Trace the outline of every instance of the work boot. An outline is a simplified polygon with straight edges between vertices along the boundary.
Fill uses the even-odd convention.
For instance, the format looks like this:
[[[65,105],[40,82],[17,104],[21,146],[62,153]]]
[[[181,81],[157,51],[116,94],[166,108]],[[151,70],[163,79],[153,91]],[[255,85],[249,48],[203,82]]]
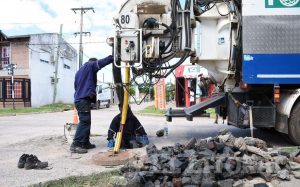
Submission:
[[[48,167],[48,162],[42,162],[36,157],[38,156],[33,155],[29,155],[29,156],[26,160],[26,162],[24,166],[26,170],[27,168],[27,170],[30,169],[43,169],[47,167]]]
[[[89,142],[84,144],[83,143],[82,148],[87,149],[92,149],[96,148],[96,145]]]
[[[26,159],[30,156],[28,154],[24,154],[19,158],[18,167],[19,168],[24,168],[24,166],[26,162]]]
[[[88,152],[86,148],[84,148],[81,146],[75,145],[73,142],[72,145],[70,147],[70,151],[73,153],[84,154]]]

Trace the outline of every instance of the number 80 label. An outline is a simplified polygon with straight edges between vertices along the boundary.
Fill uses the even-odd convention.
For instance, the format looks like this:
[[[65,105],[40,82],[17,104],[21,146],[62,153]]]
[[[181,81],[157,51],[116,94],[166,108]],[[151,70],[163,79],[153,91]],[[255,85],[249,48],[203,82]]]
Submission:
[[[124,28],[136,28],[136,24],[137,20],[138,19],[136,14],[131,13],[127,13],[125,14],[121,14],[119,17],[119,21],[120,25]]]

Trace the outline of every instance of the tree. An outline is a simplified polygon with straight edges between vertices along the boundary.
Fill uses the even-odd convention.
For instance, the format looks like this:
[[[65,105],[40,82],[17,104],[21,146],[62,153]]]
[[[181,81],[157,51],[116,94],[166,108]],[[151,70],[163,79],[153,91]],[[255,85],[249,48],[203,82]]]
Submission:
[[[167,83],[166,86],[166,100],[169,101],[174,100],[175,96],[175,85],[171,83]]]

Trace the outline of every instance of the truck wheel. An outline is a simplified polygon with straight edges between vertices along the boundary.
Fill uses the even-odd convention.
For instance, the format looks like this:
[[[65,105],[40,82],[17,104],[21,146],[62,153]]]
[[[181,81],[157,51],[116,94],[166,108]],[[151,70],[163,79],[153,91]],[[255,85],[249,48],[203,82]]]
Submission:
[[[289,121],[289,137],[292,142],[297,145],[300,145],[300,102],[297,102],[291,113]]]
[[[107,103],[106,108],[109,108],[110,106],[110,104],[108,104]]]
[[[97,101],[96,104],[96,109],[100,109],[100,101]]]

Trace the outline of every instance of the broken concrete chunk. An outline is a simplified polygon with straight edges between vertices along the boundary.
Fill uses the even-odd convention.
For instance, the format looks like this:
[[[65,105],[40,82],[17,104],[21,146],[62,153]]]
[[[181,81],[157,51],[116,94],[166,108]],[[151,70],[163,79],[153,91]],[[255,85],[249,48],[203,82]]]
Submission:
[[[148,157],[149,156],[153,154],[156,154],[157,153],[157,149],[155,145],[153,143],[149,143],[151,144],[147,145],[146,149]]]
[[[230,139],[231,135],[227,134],[226,135],[222,135],[218,136],[219,141],[224,143],[228,141]]]
[[[223,135],[229,134],[230,133],[228,129],[226,128],[224,129],[222,129],[218,131],[218,136]]]
[[[284,169],[285,170],[281,170],[277,172],[277,177],[283,180],[290,180],[290,175],[288,170]]]
[[[200,174],[195,174],[191,176],[191,184],[196,185],[200,185],[202,177],[203,176],[199,173]]]
[[[228,180],[224,180],[218,181],[218,187],[233,187],[233,184],[234,180],[232,179],[226,179]]]
[[[207,144],[207,148],[211,150],[214,150],[215,148],[215,146],[214,141],[209,141]]]
[[[233,183],[233,187],[244,187],[245,185],[245,183],[241,180],[239,180]]]
[[[207,148],[207,141],[205,140],[198,140],[195,145],[195,149],[198,151],[201,151]]]
[[[195,147],[196,139],[195,138],[191,138],[188,142],[187,141],[184,147],[186,148],[184,149],[193,149]]]
[[[205,187],[216,186],[225,187],[229,186],[240,187],[245,187],[243,180],[234,182],[234,180],[245,179],[251,179],[256,176],[259,176],[269,183],[273,179],[290,180],[290,170],[300,169],[300,164],[288,161],[288,153],[266,149],[265,142],[255,138],[236,138],[228,132],[222,132],[219,136],[196,141],[196,139],[192,138],[184,144],[177,143],[173,146],[166,146],[158,150],[154,144],[150,144],[146,148],[148,159],[138,160],[140,164],[135,164],[135,161],[125,165],[121,170],[126,173],[124,175],[128,182],[129,186],[135,186],[139,185],[152,187],[183,186],[198,186]],[[300,171],[294,173],[295,178],[300,178]]]
[[[201,187],[217,187],[217,184],[215,180],[211,179],[203,179],[201,183]]]
[[[285,156],[276,156],[275,158],[274,156],[274,161],[278,164],[282,166],[285,166],[288,162],[289,161],[287,157]]]
[[[243,152],[244,151],[246,150],[247,146],[244,139],[240,137],[240,138],[235,139],[234,143],[234,147],[238,149]]]
[[[176,187],[181,187],[182,185],[182,179],[180,178],[173,178],[172,181],[173,186]]]
[[[295,162],[289,162],[290,167],[292,171],[299,170],[300,170],[300,164]]]
[[[169,160],[170,170],[173,170],[180,169],[183,163],[176,158],[172,157],[174,158],[171,158],[170,162]]]
[[[152,181],[148,181],[147,183],[146,181],[145,187],[155,187],[155,185]]]
[[[191,184],[191,180],[192,181],[191,177],[183,177],[182,180],[182,185],[187,185]]]
[[[300,179],[300,172],[298,171],[294,171],[293,174],[296,179]]]
[[[225,145],[223,142],[219,142],[221,143],[215,141],[214,143],[215,149],[219,152],[220,152],[224,149]]]

